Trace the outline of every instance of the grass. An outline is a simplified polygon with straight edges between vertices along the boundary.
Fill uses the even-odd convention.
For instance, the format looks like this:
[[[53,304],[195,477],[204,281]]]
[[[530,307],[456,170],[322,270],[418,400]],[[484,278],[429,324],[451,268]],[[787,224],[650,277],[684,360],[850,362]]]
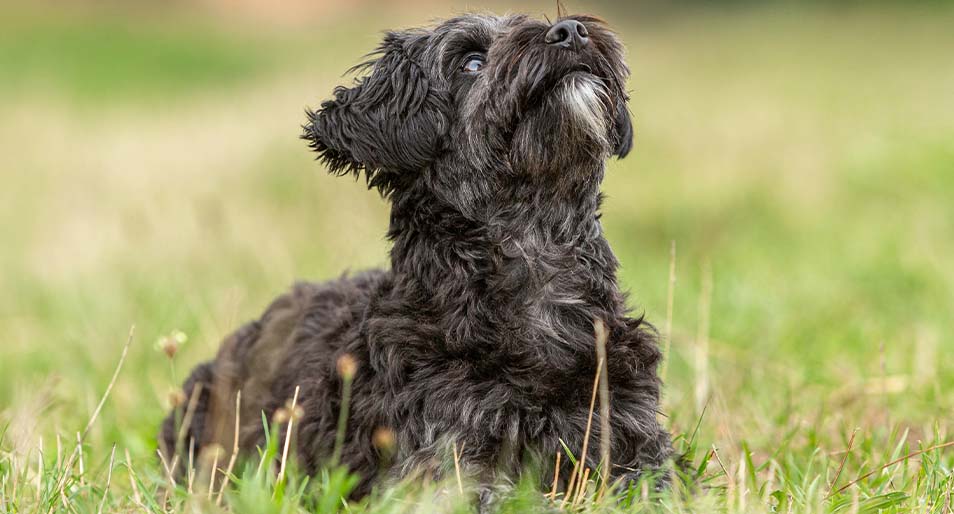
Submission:
[[[667,422],[690,466],[670,492],[641,486],[596,501],[594,482],[573,509],[589,512],[952,512],[954,379],[952,316],[954,312],[954,69],[949,64],[954,12],[942,5],[905,9],[889,6],[776,6],[693,11],[614,20],[629,48],[637,140],[634,155],[610,166],[604,220],[634,306],[662,328],[672,325],[664,404]],[[296,278],[323,279],[385,262],[386,205],[357,183],[324,175],[296,138],[304,104],[314,105],[340,81],[340,72],[374,45],[377,29],[426,19],[429,14],[381,12],[371,22],[348,15],[320,30],[225,24],[198,16],[174,22],[131,14],[106,18],[23,14],[0,22],[1,130],[4,188],[0,189],[0,337],[0,512],[234,511],[239,512],[467,512],[456,478],[438,484],[409,480],[355,505],[340,501],[354,479],[335,467],[308,479],[289,466],[279,482],[282,451],[275,436],[259,456],[235,463],[233,486],[209,499],[209,463],[197,457],[191,495],[186,482],[167,492],[168,479],[155,454],[155,433],[173,390],[193,364],[212,355],[224,334],[254,315]],[[501,512],[540,510],[547,503],[525,478],[506,496]],[[178,330],[189,338],[170,361],[155,342]],[[136,329],[119,374],[111,381],[132,324]]]
[[[133,24],[126,20],[107,17],[89,17],[82,22],[56,17],[49,21],[40,21],[23,14],[4,20],[3,34],[0,38],[0,63],[7,77],[1,86],[6,94],[15,94],[31,88],[57,89],[65,84],[73,100],[103,103],[126,99],[139,102],[176,95],[193,88],[211,88],[227,86],[267,71],[271,51],[251,41],[235,40],[225,34],[203,31],[199,27],[183,29],[172,24],[161,25],[147,20]]]

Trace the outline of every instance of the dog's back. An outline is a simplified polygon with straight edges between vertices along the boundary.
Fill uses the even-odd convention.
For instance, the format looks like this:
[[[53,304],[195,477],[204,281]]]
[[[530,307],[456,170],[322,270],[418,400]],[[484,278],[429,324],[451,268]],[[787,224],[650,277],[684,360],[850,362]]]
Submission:
[[[248,451],[264,443],[263,413],[270,417],[292,397],[296,386],[309,386],[307,380],[320,381],[331,372],[324,364],[335,361],[334,356],[348,340],[356,338],[360,321],[374,287],[385,274],[380,271],[372,271],[323,283],[298,283],[287,293],[274,300],[259,319],[246,324],[224,340],[215,359],[197,366],[184,385],[184,402],[171,412],[163,422],[160,437],[160,450],[169,464],[178,455],[180,460],[188,458],[189,451],[197,452],[215,445],[225,449],[233,448],[237,394],[241,392],[239,420],[239,448]],[[294,383],[287,378],[291,376],[299,377]]]

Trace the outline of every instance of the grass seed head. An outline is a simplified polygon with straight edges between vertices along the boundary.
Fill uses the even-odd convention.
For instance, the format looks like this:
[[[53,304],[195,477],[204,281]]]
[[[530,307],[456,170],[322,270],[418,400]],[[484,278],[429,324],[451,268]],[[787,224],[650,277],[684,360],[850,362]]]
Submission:
[[[378,427],[374,432],[372,438],[372,443],[374,447],[383,453],[387,454],[391,454],[396,446],[396,438],[393,430],[387,427]]]
[[[277,423],[282,424],[292,420],[298,422],[304,414],[302,407],[296,404],[293,407],[293,402],[290,398],[284,406],[276,410],[273,416],[273,421]]]
[[[356,360],[351,355],[346,353],[340,356],[337,361],[337,371],[340,377],[347,380],[351,380],[354,376],[357,370],[358,365]]]
[[[168,397],[169,409],[175,409],[179,407],[185,403],[187,399],[185,393],[180,389],[174,389],[169,392]]]
[[[164,353],[170,359],[174,358],[179,349],[180,346],[187,342],[188,338],[186,334],[178,330],[176,330],[166,336],[162,336],[157,340],[156,347]]]

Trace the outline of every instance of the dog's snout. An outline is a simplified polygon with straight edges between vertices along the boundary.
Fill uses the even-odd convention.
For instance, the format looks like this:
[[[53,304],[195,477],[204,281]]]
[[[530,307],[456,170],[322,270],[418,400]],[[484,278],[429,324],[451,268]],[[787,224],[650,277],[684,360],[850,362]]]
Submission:
[[[576,20],[562,20],[553,25],[546,34],[545,38],[545,42],[550,45],[568,48],[578,49],[589,43],[589,34],[587,29],[584,24]]]

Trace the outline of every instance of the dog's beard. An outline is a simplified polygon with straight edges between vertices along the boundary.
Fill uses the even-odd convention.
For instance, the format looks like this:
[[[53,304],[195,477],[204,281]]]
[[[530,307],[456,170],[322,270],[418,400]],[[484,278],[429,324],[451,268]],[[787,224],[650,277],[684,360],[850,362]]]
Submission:
[[[593,163],[606,159],[611,152],[610,133],[612,126],[611,110],[612,100],[601,80],[587,73],[579,72],[565,76],[543,99],[540,105],[527,114],[521,121],[514,135],[511,150],[511,164],[517,169],[532,174],[543,174],[556,173],[565,178],[572,178],[572,173],[579,173],[591,168]]]
[[[570,115],[570,130],[581,133],[581,138],[590,138],[595,146],[601,148],[608,153],[609,149],[608,136],[610,125],[606,109],[611,104],[605,88],[601,82],[591,75],[582,73],[574,73],[567,77],[561,85],[560,94],[561,100]]]

